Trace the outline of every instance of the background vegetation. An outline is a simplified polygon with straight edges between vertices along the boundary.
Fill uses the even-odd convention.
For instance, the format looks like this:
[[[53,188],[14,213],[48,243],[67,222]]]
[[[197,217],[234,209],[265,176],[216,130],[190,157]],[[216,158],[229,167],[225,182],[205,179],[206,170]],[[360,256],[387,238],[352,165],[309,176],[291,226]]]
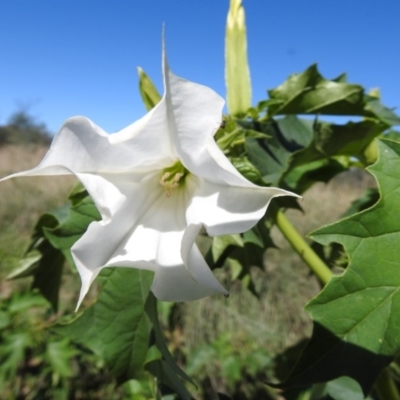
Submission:
[[[51,136],[44,123],[39,123],[25,110],[22,107],[20,110],[11,115],[6,125],[0,127],[0,146],[3,146],[13,144],[21,146],[22,145],[38,145],[45,146],[50,144],[51,140]]]

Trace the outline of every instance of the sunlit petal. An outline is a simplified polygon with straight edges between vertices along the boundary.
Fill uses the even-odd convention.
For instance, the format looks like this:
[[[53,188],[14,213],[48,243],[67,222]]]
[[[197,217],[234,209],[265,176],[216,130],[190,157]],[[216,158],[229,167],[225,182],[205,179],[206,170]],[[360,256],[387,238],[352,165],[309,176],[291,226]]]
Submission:
[[[247,188],[223,185],[207,182],[197,177],[193,177],[187,184],[193,186],[193,195],[186,212],[187,220],[188,224],[197,224],[202,223],[205,227],[209,235],[213,236],[245,232],[250,229],[262,218],[271,199],[276,196],[290,195],[292,193],[276,188],[269,188],[251,187]]]

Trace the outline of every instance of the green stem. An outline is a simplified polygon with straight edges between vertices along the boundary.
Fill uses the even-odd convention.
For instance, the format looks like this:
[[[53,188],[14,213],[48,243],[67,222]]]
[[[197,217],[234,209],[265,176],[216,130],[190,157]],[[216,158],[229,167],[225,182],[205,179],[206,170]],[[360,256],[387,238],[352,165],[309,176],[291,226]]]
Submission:
[[[275,212],[275,222],[277,227],[299,255],[324,285],[328,283],[333,274],[329,268],[311,248],[281,210],[277,209],[273,209]],[[400,396],[396,384],[392,378],[388,367],[383,370],[375,383],[374,388],[380,400],[400,400]]]
[[[374,388],[380,400],[384,400],[388,399],[389,400],[400,400],[400,396],[396,385],[390,374],[389,368],[385,368],[381,373],[375,383]]]
[[[330,269],[319,257],[312,249],[299,233],[290,222],[281,210],[276,210],[275,223],[284,236],[304,261],[324,285],[329,281],[332,276],[332,273]]]

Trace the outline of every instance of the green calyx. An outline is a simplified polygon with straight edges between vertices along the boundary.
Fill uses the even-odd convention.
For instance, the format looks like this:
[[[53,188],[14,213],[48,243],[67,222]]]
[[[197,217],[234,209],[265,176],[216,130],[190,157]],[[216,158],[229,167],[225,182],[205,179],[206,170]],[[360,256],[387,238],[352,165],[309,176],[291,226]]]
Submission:
[[[183,186],[186,177],[190,172],[184,167],[180,161],[177,161],[171,166],[163,169],[161,178],[159,182],[165,189],[167,197],[171,197],[171,191],[176,188]]]

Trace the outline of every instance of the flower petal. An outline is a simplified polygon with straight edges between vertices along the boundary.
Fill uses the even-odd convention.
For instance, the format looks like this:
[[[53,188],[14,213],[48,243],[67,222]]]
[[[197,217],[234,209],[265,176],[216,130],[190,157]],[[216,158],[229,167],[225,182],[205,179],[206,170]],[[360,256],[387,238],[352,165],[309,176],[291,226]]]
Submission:
[[[227,293],[224,289],[217,291],[208,285],[212,278],[217,284],[218,282],[205,262],[198,250],[195,244],[192,258],[193,262],[197,259],[196,268],[196,279],[190,274],[184,264],[162,268],[156,271],[154,281],[151,289],[157,298],[163,301],[172,301],[179,302],[197,300],[209,296],[218,292]]]
[[[165,91],[165,99],[169,125],[169,133],[173,140],[179,158],[186,168],[195,175],[200,176],[211,182],[242,186],[250,186],[253,185],[240,175],[218,147],[213,137],[219,127],[222,120],[222,110],[225,102],[219,95],[209,88],[186,80],[173,74],[169,68],[166,55],[164,50],[163,55],[163,67]]]
[[[216,93],[208,87],[188,81],[173,74],[169,68],[165,51],[163,51],[163,70],[164,78],[166,110],[168,118],[169,135],[171,136],[182,163],[192,172],[191,165],[192,161],[203,156],[204,149],[209,141],[218,129],[222,120],[222,111],[224,104],[224,100]]]
[[[160,267],[156,270],[154,281],[151,289],[158,299],[166,301],[190,301],[200,299],[218,293],[226,295],[229,294],[218,281],[206,263],[197,246],[194,242],[202,226],[201,224],[188,226],[183,235],[181,242],[181,254],[183,263],[179,265],[169,266],[164,268]]]
[[[159,172],[137,180],[137,175],[111,175],[106,178],[102,176],[93,181],[93,176],[79,176],[84,182],[87,177],[86,185],[101,199],[115,194],[118,199],[115,212],[111,218],[98,222],[92,223],[85,234],[72,248],[72,253],[82,279],[81,302],[94,278],[102,268],[109,266],[132,267],[156,271],[156,274],[164,268],[168,269],[182,266],[181,245],[182,239],[186,225],[185,212],[188,201],[188,194],[183,190],[175,189],[168,198],[165,191],[159,183]]]
[[[80,178],[95,199],[96,204],[105,216],[102,221],[91,223],[85,233],[70,249],[82,281],[82,284],[78,307],[89,289],[91,284],[102,268],[108,265],[112,265],[111,260],[121,254],[126,254],[124,247],[142,214],[151,207],[155,196],[160,195],[154,192],[153,196],[146,191],[156,183],[157,176],[153,176],[148,179],[139,179],[133,175],[113,175],[107,179],[102,176],[97,176],[90,174],[78,174]],[[136,263],[135,267],[145,269],[154,269],[151,265],[144,263]],[[115,203],[112,208],[107,208],[110,203],[111,206],[114,199]],[[132,205],[132,198],[136,200]]]
[[[254,186],[248,188],[224,185],[207,182],[197,177],[190,176],[186,183],[191,186],[194,193],[191,202],[188,207],[186,214],[188,224],[197,224],[202,223],[205,227],[209,235],[214,236],[228,234],[241,233],[250,229],[262,218],[271,199],[276,196],[292,195],[294,194],[278,188],[267,188]]]
[[[12,175],[10,177],[29,175],[52,175],[69,174],[79,172],[98,172],[101,168],[103,170],[112,165],[112,160],[116,158],[116,153],[110,152],[110,148],[108,136],[103,130],[85,117],[74,117],[67,120],[53,140],[50,148],[39,166],[31,170]]]
[[[109,136],[110,143],[126,150],[130,155],[130,162],[126,162],[125,166],[129,168],[138,167],[144,167],[147,165],[152,165],[161,160],[168,159],[167,164],[162,164],[162,167],[166,167],[178,158],[172,138],[168,133],[168,128],[169,124],[168,117],[166,96],[164,95],[160,102],[142,118],[129,126]]]
[[[59,132],[54,138],[49,150],[40,164],[35,168],[8,176],[7,179],[20,176],[47,175],[58,175],[84,173],[124,173],[133,169],[145,171],[164,168],[176,160],[176,155],[169,150],[170,142],[168,137],[165,133],[165,106],[161,104],[144,117],[118,133],[110,135],[88,119],[80,116],[71,118],[66,121]],[[119,141],[130,136],[136,137],[134,146],[129,140],[123,143]],[[163,121],[163,125],[158,125]]]

